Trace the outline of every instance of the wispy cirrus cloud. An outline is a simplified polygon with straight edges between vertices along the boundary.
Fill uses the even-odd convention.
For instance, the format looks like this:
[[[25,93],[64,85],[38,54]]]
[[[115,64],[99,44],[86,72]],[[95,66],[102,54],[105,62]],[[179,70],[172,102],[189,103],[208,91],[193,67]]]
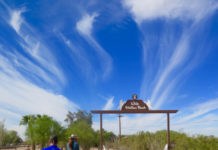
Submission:
[[[98,75],[97,74],[92,63],[92,62],[88,56],[89,56],[87,52],[85,51],[83,47],[77,44],[75,46],[75,43],[71,40],[69,39],[61,33],[57,33],[57,34],[62,41],[67,45],[67,49],[69,49],[69,53],[72,58],[72,60],[76,65],[79,69],[83,76],[90,81],[90,77],[91,77],[92,81],[96,82],[97,80]]]
[[[181,129],[185,132],[189,134],[197,134],[212,135],[216,136],[218,134],[217,129],[218,122],[217,115],[218,108],[217,105],[218,101],[217,98],[213,98],[215,99],[205,99],[205,102],[200,103],[192,104],[192,107],[187,107],[180,110],[178,114],[173,117],[172,122],[172,126],[173,130],[181,130]]]
[[[186,116],[181,119],[179,119],[179,122],[186,122],[192,120],[192,119],[200,117],[206,114],[212,112],[210,111],[218,110],[218,98],[213,99],[209,100],[208,100],[202,103],[194,105],[192,107],[184,109],[185,110],[182,110],[180,114],[184,113],[185,115],[187,112],[191,114]]]
[[[159,67],[161,74],[160,76],[159,74],[156,80],[156,84],[152,93],[151,98],[153,100],[158,100],[154,105],[155,108],[159,108],[170,93],[169,93],[173,88],[176,84],[178,84],[179,77],[181,77],[183,71],[173,79],[171,79],[169,78],[172,78],[172,72],[181,65],[185,63],[188,59],[190,54],[188,50],[189,50],[189,41],[190,35],[188,35],[185,33],[184,32],[181,38],[176,47],[172,53],[168,61],[165,62],[165,66],[163,68]],[[166,88],[163,90],[162,89],[164,85]],[[160,94],[160,90],[161,90],[164,91]],[[165,86],[165,85],[167,81],[167,84],[169,85]],[[170,80],[170,84],[168,81]],[[159,93],[160,95],[158,95]]]
[[[114,99],[114,96],[113,96],[107,100],[107,102],[104,107],[103,110],[112,110],[114,106],[114,101],[113,103]]]
[[[212,14],[218,7],[218,3],[214,0],[206,1],[208,0],[194,1],[183,1],[183,2],[168,0],[159,0],[155,1],[145,0],[146,1],[138,0],[124,0],[122,5],[130,11],[135,21],[138,23],[139,27],[143,34],[143,39],[142,43],[143,47],[143,60],[145,68],[146,68],[142,86],[141,87],[141,96],[150,98],[155,109],[161,107],[169,96],[173,97],[175,89],[178,89],[179,85],[183,82],[182,78],[185,78],[188,73],[193,70],[195,66],[201,62],[208,52],[203,50],[203,41],[200,46],[198,45],[193,48],[192,42],[199,30],[204,31],[202,27],[205,23],[204,19]],[[154,31],[146,31],[146,25],[153,20],[157,20],[158,19],[162,19],[162,29],[160,32]],[[170,20],[173,20],[182,24],[179,28],[175,29]]]
[[[6,119],[6,124],[9,129],[14,128],[14,124],[18,124],[21,119],[23,115],[34,114],[46,114],[53,117],[57,120],[63,122],[65,117],[69,110],[74,111],[79,108],[76,104],[64,96],[60,94],[56,94],[49,90],[44,90],[46,89],[41,88],[27,80],[26,81],[26,77],[19,73],[12,63],[8,59],[1,55],[0,56],[0,61],[5,63],[0,63],[0,83],[1,81],[0,90],[1,97],[0,100],[0,106],[1,118]],[[21,134],[22,138],[24,134],[24,129],[17,126],[15,127],[21,130],[17,131]]]
[[[203,0],[199,1],[182,1],[184,2],[165,0],[161,1],[123,0],[123,6],[130,12],[137,23],[142,33],[143,37],[142,43],[143,49],[143,61],[145,68],[145,72],[140,94],[143,99],[151,98],[153,108],[156,109],[163,107],[166,103],[171,108],[170,103],[173,100],[168,100],[175,96],[176,91],[181,85],[187,77],[187,74],[191,72],[199,63],[201,63],[208,53],[208,48],[204,49],[203,42],[198,42],[198,46],[193,47],[193,39],[198,38],[200,31],[202,33],[200,41],[204,41],[204,39],[207,35],[202,32],[206,27],[207,17],[211,16],[217,8],[218,4],[217,2],[212,0],[210,1]],[[177,131],[182,130],[187,133],[196,134],[200,133],[207,135],[217,135],[216,128],[217,123],[215,119],[218,116],[212,111],[217,111],[217,98],[211,100],[207,99],[203,102],[196,102],[196,104],[191,104],[192,108],[188,105],[191,103],[186,103],[179,109],[179,113],[175,115],[171,115],[171,121],[172,129]],[[166,119],[166,115],[157,115],[140,115],[132,117],[126,116],[122,117],[122,130],[124,134],[135,133],[139,131],[155,131],[167,128]],[[105,116],[103,126],[103,127],[118,134],[118,120]],[[150,31],[152,30],[150,26],[155,25],[154,20],[158,20],[159,26],[158,31]],[[173,23],[181,23],[181,26],[174,28]],[[94,128],[99,129],[97,122]]]
[[[8,20],[6,19],[10,26],[15,30],[18,35],[22,40],[17,40],[24,51],[28,53],[32,59],[36,59],[34,60],[38,62],[34,65],[36,65],[43,69],[46,72],[53,75],[53,78],[57,78],[60,83],[65,84],[66,80],[62,71],[58,65],[58,63],[48,47],[36,31],[28,24],[22,16],[23,13],[25,13],[25,8],[22,8],[18,10],[13,10],[8,7],[7,11],[8,10],[10,18]],[[44,80],[47,82],[53,85],[57,84],[55,82],[51,83],[51,81],[49,80]],[[38,74],[44,76],[46,75],[41,70],[37,72],[39,73],[43,73],[44,74]],[[31,69],[31,68],[32,67],[28,68]]]
[[[58,121],[63,122],[68,110],[76,111],[80,107],[69,99],[58,92],[58,88],[60,88],[65,84],[66,80],[61,68],[60,69],[59,64],[52,52],[50,46],[41,37],[30,24],[28,24],[22,14],[27,12],[23,8],[15,10],[12,9],[4,3],[2,4],[7,8],[0,11],[2,11],[10,17],[4,17],[2,21],[10,28],[10,27],[16,31],[12,34],[9,34],[10,38],[4,40],[7,40],[11,38],[15,39],[16,44],[6,45],[11,42],[1,43],[0,50],[0,95],[1,93],[0,102],[0,118],[6,120],[6,127],[10,129],[18,129],[22,137],[24,136],[24,128],[17,126],[23,115],[34,114],[46,114],[53,117]],[[12,31],[6,31],[6,33]]]
[[[80,21],[78,21],[76,25],[76,29],[82,34],[87,36],[91,36],[91,33],[93,28],[93,24],[95,20],[95,19],[98,15],[97,13],[93,13],[92,15],[85,14]]]
[[[76,27],[77,30],[86,40],[94,49],[97,55],[99,63],[100,63],[101,68],[103,72],[102,78],[104,79],[108,78],[108,77],[111,72],[113,67],[112,60],[111,56],[107,53],[107,51],[103,48],[102,47],[95,39],[92,34],[93,26],[95,20],[98,15],[97,13],[93,13],[92,15],[86,14],[77,22]]]
[[[52,116],[59,121],[63,121],[63,117],[65,117],[67,110],[72,109],[77,110],[78,106],[62,95],[54,94],[51,90],[46,90],[29,81],[27,77],[18,71],[21,67],[28,66],[34,70],[29,70],[29,74],[30,73],[34,74],[34,71],[43,71],[21,55],[5,55],[0,54],[0,83],[1,81],[0,90],[1,97],[0,100],[0,105],[1,117],[10,118],[14,119],[26,114],[47,114]],[[35,72],[36,75],[39,72]],[[46,72],[45,74],[46,78],[47,76]],[[44,73],[39,73],[42,74]]]
[[[9,22],[12,27],[13,27],[18,34],[20,31],[20,26],[21,26],[23,21],[21,15],[24,11],[24,9],[20,9],[22,10],[16,10],[11,12],[11,17]]]
[[[214,0],[195,0],[191,1],[187,0],[183,0],[182,2],[178,0],[158,0],[154,1],[150,0],[123,0],[123,5],[128,8],[137,22],[140,23],[144,21],[145,20],[151,20],[160,18],[169,19],[179,19],[183,20],[190,19],[194,19],[198,20],[217,9],[218,5],[216,1]]]
[[[11,117],[15,113],[21,117],[22,115],[31,114],[46,114],[52,116],[56,119],[60,121],[63,121],[66,114],[69,109],[76,111],[75,110],[79,107],[65,97],[61,95],[55,94],[49,91],[47,91],[23,79],[20,80],[16,79],[11,79],[10,77],[3,75],[5,74],[0,74],[1,78],[1,82],[0,91],[1,95],[2,95],[0,99],[1,106],[1,110],[4,111],[1,115],[6,114],[7,119],[9,118],[8,116],[9,112]]]

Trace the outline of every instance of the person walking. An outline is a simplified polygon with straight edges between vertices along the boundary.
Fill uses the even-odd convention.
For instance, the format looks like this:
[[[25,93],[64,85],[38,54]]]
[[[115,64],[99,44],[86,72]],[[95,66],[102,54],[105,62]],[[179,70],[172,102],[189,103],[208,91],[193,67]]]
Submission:
[[[59,150],[61,149],[57,147],[58,139],[59,138],[55,135],[54,135],[50,137],[49,144],[50,146],[46,148],[42,149],[43,150]]]
[[[79,144],[77,142],[78,138],[77,135],[72,134],[70,138],[68,143],[67,144],[67,150],[79,150]]]

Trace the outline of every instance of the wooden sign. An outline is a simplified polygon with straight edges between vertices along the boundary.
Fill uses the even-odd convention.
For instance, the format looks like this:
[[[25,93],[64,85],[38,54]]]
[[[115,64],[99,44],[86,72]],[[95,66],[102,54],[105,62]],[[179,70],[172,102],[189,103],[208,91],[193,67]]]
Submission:
[[[123,105],[121,109],[123,111],[148,111],[149,109],[149,108],[146,103],[145,103],[141,100],[137,100],[137,95],[135,94],[131,97],[134,99],[130,100],[127,100],[127,102],[123,104]]]
[[[100,150],[103,150],[103,139],[102,134],[103,136],[102,121],[102,114],[125,114],[130,113],[128,114],[137,113],[166,113],[167,115],[167,126],[168,144],[166,144],[171,146],[167,147],[169,149],[167,150],[171,150],[170,149],[172,145],[170,143],[170,113],[176,113],[179,111],[177,110],[149,110],[149,108],[147,104],[141,100],[138,100],[136,94],[134,94],[132,98],[132,100],[129,100],[123,104],[122,100],[121,99],[120,104],[121,110],[94,110],[90,112],[100,114]]]

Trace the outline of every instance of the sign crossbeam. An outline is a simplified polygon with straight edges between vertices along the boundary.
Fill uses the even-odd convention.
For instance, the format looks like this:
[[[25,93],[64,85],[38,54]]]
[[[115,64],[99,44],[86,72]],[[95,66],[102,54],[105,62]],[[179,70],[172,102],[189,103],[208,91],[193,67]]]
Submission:
[[[121,114],[136,113],[176,113],[179,111],[177,110],[154,110],[142,111],[136,110],[138,111],[134,110],[128,111],[112,110],[95,110],[91,111],[92,113],[97,114]]]

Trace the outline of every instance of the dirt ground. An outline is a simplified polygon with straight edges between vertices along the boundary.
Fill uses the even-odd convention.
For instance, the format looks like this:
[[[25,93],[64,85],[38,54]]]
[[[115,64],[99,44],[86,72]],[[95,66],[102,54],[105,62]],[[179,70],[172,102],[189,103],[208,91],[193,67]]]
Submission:
[[[0,148],[0,150],[31,150],[31,146],[17,146],[19,147],[14,147],[8,148],[10,147],[6,148]],[[39,146],[36,146],[36,150],[41,150]],[[92,148],[89,150],[98,150],[98,148]],[[114,150],[112,149],[107,149],[106,147],[106,150]],[[83,149],[81,148],[80,148],[81,150]],[[67,149],[62,149],[65,150]]]

